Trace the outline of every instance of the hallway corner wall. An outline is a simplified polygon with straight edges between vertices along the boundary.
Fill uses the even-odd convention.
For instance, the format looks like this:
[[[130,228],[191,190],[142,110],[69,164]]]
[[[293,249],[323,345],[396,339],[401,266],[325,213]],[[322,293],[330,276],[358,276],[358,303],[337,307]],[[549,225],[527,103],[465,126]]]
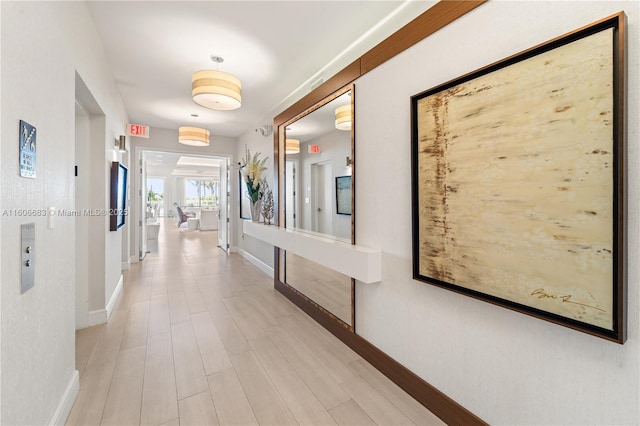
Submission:
[[[7,214],[2,216],[0,316],[1,338],[0,364],[1,424],[38,424],[63,423],[77,392],[77,373],[75,369],[75,217],[57,213],[52,230],[48,226],[47,209],[52,206],[59,212],[70,212],[75,210],[74,164],[75,160],[75,74],[80,74],[105,113],[105,131],[100,140],[101,164],[105,165],[104,186],[108,162],[119,157],[113,146],[114,137],[124,132],[128,120],[100,40],[85,2],[0,2],[1,60],[0,89],[2,93],[0,115],[2,124],[0,158],[5,160],[0,171],[2,208]],[[105,217],[105,222],[97,227],[105,243],[100,249],[105,266],[103,291],[107,294],[117,285],[120,275],[121,238],[119,233],[109,233]],[[18,120],[24,120],[37,128],[36,179],[20,178],[18,168]],[[20,295],[20,224],[35,222],[35,287]],[[108,209],[106,186],[100,207]]]

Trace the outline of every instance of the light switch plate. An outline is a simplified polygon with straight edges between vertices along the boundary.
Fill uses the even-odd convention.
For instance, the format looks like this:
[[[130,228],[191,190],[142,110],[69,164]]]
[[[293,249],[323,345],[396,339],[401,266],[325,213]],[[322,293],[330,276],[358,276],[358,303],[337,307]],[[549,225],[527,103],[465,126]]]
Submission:
[[[35,254],[35,223],[26,223],[21,225],[21,294],[23,294],[34,286]]]
[[[48,224],[48,228],[49,230],[53,230],[55,226],[55,219],[56,211],[55,207],[49,207],[48,212],[48,219],[47,217]]]

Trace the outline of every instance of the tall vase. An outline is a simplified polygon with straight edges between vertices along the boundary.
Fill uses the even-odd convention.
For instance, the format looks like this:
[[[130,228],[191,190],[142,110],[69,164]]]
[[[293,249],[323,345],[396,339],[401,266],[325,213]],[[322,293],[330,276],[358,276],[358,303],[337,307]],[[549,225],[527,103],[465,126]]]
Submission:
[[[252,222],[259,222],[261,211],[261,199],[258,199],[256,202],[250,201],[251,207],[250,205],[251,214],[251,218]]]

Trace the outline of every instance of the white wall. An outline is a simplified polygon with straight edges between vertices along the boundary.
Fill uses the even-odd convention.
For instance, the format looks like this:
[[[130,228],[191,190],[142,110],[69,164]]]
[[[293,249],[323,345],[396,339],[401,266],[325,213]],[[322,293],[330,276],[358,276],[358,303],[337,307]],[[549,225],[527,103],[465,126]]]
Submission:
[[[1,158],[12,160],[2,163],[1,184],[2,209],[44,209],[50,206],[68,210],[75,209],[74,162],[75,74],[81,75],[106,115],[102,164],[106,163],[109,147],[108,142],[123,131],[127,122],[126,113],[116,89],[109,66],[85,2],[4,2],[0,3],[2,52],[1,61]],[[65,420],[53,417],[56,410],[63,409],[65,393],[77,379],[75,368],[75,219],[57,217],[54,229],[48,230],[46,217],[5,217],[1,219],[2,232],[1,251],[1,366],[1,424],[47,424],[52,420]],[[26,179],[18,177],[18,122],[22,118],[37,127],[37,179]],[[35,253],[35,287],[20,295],[20,224],[35,221],[36,234]],[[120,271],[120,239],[118,233],[108,234],[107,228],[103,227],[106,238],[103,261],[108,266],[103,279],[117,282]]]
[[[487,3],[356,81],[357,243],[383,249],[383,282],[376,284],[357,284],[356,303],[356,332],[490,424],[638,424],[640,419],[639,269],[637,259],[640,253],[639,227],[640,153],[638,149],[639,103],[639,2],[501,2]],[[629,260],[628,339],[624,345],[619,345],[423,283],[411,279],[411,171],[410,96],[488,64],[624,9],[628,15],[629,92],[628,127],[628,256]],[[380,188],[387,188],[381,198]]]
[[[215,135],[215,129],[208,129],[212,132],[210,145],[206,147],[196,147],[178,143],[178,129],[149,128],[150,138],[128,137],[128,148],[131,156],[130,179],[131,186],[130,223],[138,224],[141,219],[140,212],[141,201],[139,192],[140,186],[140,168],[139,164],[140,154],[143,150],[186,153],[191,154],[229,157],[233,165],[237,149],[237,141],[233,138]],[[136,226],[129,226],[130,254],[132,261],[137,261],[140,249],[140,228]],[[172,196],[181,199],[181,184],[166,186],[165,191],[172,187]],[[167,212],[173,208],[173,201],[165,205]],[[231,221],[229,226],[234,227],[235,223]],[[232,194],[231,201],[234,196],[232,187]],[[234,235],[231,230],[229,235]],[[175,184],[175,180],[171,181]]]

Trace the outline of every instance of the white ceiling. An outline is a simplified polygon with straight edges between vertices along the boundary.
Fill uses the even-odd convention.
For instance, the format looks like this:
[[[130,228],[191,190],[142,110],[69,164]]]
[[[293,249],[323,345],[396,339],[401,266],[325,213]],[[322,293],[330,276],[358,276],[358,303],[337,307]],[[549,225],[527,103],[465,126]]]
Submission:
[[[333,100],[316,109],[287,126],[286,131],[286,138],[292,138],[299,139],[301,143],[306,143],[335,130],[335,111],[337,107],[351,103],[351,93],[347,92]]]
[[[167,152],[144,151],[144,159],[147,165],[147,175],[150,177],[167,177],[172,175],[196,177],[206,177],[215,176],[219,177],[221,159],[219,158]]]
[[[280,105],[292,93],[338,56],[360,37],[395,10],[410,9],[415,16],[434,2],[415,2],[409,9],[404,1],[338,1],[89,1],[88,5],[104,45],[131,122],[162,128],[175,129],[183,125],[196,125],[209,129],[213,135],[237,137]],[[197,105],[191,100],[191,76],[195,70],[217,68],[210,58],[211,53],[225,59],[218,69],[235,75],[242,81],[242,108],[231,111],[212,111]],[[190,114],[199,114],[198,118],[192,118]]]

